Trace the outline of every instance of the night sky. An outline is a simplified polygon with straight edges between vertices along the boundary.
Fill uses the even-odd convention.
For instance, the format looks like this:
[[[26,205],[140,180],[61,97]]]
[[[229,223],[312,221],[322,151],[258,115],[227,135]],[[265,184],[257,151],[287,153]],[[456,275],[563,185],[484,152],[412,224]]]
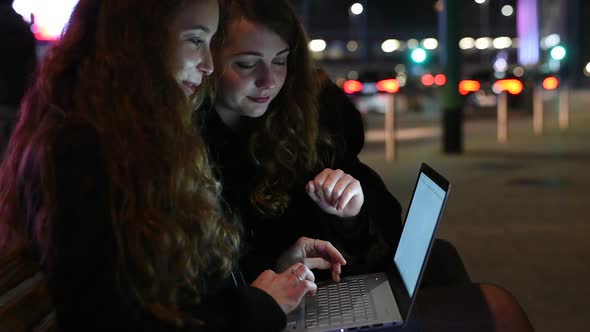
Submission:
[[[367,15],[369,34],[374,36],[394,38],[414,38],[437,37],[438,14],[435,9],[436,0],[367,0],[364,14]],[[357,1],[349,0],[307,0],[308,19],[306,28],[312,37],[323,37],[319,34],[327,34],[337,37],[339,31],[343,34],[348,32],[350,28],[350,22],[348,12],[350,5]],[[505,17],[500,14],[501,7],[507,4],[515,6],[516,0],[493,0],[488,3],[488,13],[491,36],[514,35],[515,16]],[[481,11],[482,7],[473,0],[461,0],[461,10],[459,14],[463,36],[482,37],[480,26],[482,15],[486,13]],[[290,0],[302,16],[305,12],[304,0]]]

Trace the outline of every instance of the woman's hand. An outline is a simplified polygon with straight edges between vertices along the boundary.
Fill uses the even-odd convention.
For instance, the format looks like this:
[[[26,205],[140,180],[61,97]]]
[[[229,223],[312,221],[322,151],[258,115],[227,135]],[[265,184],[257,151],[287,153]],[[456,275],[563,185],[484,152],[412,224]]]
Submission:
[[[312,180],[307,183],[305,189],[309,196],[321,209],[327,213],[341,217],[354,217],[359,213],[364,201],[364,195],[359,181],[349,175],[338,169],[334,170],[327,168],[321,172]]]
[[[280,256],[277,262],[277,271],[281,272],[287,270],[287,267],[298,262],[302,263],[310,269],[318,269],[323,270],[330,269],[332,272],[332,279],[337,282],[340,282],[341,266],[346,265],[346,261],[343,256],[330,242],[306,237],[301,237],[286,251]]]
[[[250,286],[256,287],[268,293],[279,305],[283,311],[287,314],[295,309],[299,304],[304,296],[308,293],[315,295],[317,288],[314,275],[308,267],[300,262],[290,267],[286,272],[278,274],[271,270],[264,271]]]

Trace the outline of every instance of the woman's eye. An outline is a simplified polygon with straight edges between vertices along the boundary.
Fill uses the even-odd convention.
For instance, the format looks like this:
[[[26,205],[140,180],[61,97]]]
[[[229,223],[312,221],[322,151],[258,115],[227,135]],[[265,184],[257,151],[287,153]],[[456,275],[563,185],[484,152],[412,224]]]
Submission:
[[[198,38],[190,38],[189,41],[197,47],[201,46],[203,42],[204,41]]]
[[[283,66],[285,66],[287,63],[287,59],[285,58],[278,58],[272,61],[272,63],[276,65]]]
[[[236,62],[236,66],[242,69],[250,69],[254,67],[255,65],[255,63],[240,62]]]

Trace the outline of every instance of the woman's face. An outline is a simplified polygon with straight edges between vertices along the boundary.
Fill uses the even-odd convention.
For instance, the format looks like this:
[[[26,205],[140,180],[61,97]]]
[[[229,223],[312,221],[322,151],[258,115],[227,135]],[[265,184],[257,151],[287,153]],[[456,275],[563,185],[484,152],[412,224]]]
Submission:
[[[174,52],[173,63],[174,77],[187,96],[193,95],[202,81],[204,75],[210,75],[213,71],[213,63],[210,50],[210,42],[218,27],[219,13],[219,9],[217,0],[200,0],[185,6],[177,17],[173,23],[171,31],[173,34],[173,42]]]
[[[289,45],[279,35],[262,25],[242,19],[229,24],[227,38],[220,53],[221,74],[217,94],[216,108],[222,117],[237,116],[258,117],[264,114],[268,108],[269,104],[279,93],[287,77],[287,62],[289,51]]]

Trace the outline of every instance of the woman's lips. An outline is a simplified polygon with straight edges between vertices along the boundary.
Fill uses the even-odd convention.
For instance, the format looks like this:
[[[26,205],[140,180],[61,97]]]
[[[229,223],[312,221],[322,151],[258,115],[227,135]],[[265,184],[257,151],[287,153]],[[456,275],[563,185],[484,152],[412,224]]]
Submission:
[[[247,96],[249,97],[247,98],[256,103],[265,103],[269,101],[270,99],[270,97],[257,97]]]
[[[199,84],[189,81],[183,80],[182,82],[185,89],[189,94],[190,95],[194,94],[199,85]]]

